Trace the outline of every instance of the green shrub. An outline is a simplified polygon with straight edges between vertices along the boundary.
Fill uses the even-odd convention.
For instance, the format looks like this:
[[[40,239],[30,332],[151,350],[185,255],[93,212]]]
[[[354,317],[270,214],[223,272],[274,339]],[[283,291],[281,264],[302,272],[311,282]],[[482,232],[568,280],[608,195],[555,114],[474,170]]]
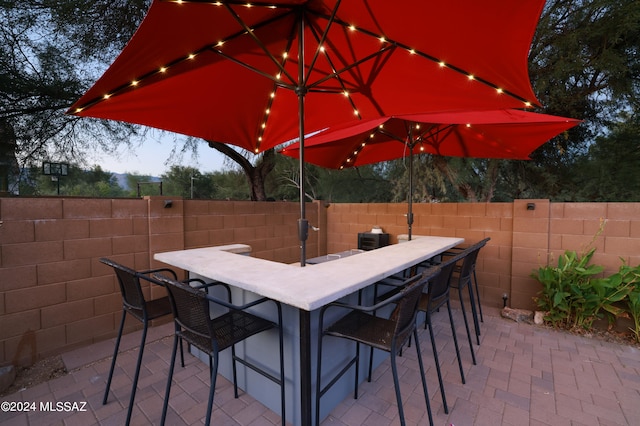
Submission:
[[[545,320],[558,327],[591,329],[593,321],[606,315],[610,323],[619,317],[628,313],[634,321],[634,327],[631,331],[636,339],[640,342],[640,265],[632,267],[623,263],[618,272],[608,277],[601,278],[595,277],[605,270],[602,266],[589,264],[596,248],[593,248],[581,256],[574,251],[567,251],[559,257],[557,266],[540,267],[537,271],[532,272],[531,276],[541,283],[543,288],[534,299],[539,309],[546,312]]]
[[[620,281],[622,285],[629,286],[629,291],[626,298],[624,299],[626,310],[634,322],[634,327],[630,329],[634,336],[636,342],[640,342],[640,265],[633,267],[623,265],[620,269],[618,275],[620,275]]]
[[[588,265],[596,249],[592,249],[581,257],[574,251],[567,251],[558,258],[558,267],[549,266],[540,268],[532,273],[532,277],[538,280],[544,286],[535,300],[540,310],[546,312],[545,320],[551,322],[554,326],[571,327],[577,325],[584,325],[585,319],[595,315],[597,301],[592,287],[592,278],[603,271],[602,266]]]

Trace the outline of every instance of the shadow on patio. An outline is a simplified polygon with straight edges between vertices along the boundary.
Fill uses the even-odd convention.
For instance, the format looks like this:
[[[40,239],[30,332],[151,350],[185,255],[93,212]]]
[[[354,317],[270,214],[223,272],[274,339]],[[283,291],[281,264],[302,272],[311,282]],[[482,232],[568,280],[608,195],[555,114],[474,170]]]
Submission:
[[[640,424],[640,350],[635,347],[599,341],[502,319],[497,309],[486,308],[480,346],[475,348],[479,365],[472,366],[460,311],[454,310],[467,384],[461,383],[445,311],[434,316],[434,330],[439,348],[450,414],[443,412],[428,332],[419,327],[435,425],[625,425]],[[1,398],[2,402],[17,401],[36,403],[34,412],[0,412],[0,423],[14,425],[120,425],[124,423],[139,339],[139,331],[123,337],[123,347],[114,376],[109,404],[101,405],[113,344],[111,340],[62,354],[69,374]],[[173,330],[173,323],[150,328],[132,421],[134,425],[159,424]],[[374,373],[372,382],[361,385],[359,400],[347,398],[323,421],[322,425],[396,425],[398,418],[389,365],[387,360]],[[177,367],[167,423],[173,425],[198,425],[203,423],[209,384],[208,366],[187,354],[185,369]],[[211,423],[217,425],[279,425],[280,417],[246,394],[234,400],[231,382],[219,378]],[[415,353],[406,351],[398,361],[407,423],[424,426],[427,422]],[[41,411],[39,403],[57,402],[86,403],[85,411]]]

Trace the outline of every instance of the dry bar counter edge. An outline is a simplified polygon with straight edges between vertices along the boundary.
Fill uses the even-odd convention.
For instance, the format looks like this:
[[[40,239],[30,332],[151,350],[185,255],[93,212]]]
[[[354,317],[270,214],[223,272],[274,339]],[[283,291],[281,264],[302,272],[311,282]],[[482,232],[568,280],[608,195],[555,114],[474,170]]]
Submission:
[[[312,311],[425,260],[464,242],[464,238],[425,236],[403,243],[388,246],[321,264],[304,266],[286,264],[240,254],[250,251],[250,245],[236,244],[174,251],[154,254],[154,259],[213,280],[217,280],[300,309]]]

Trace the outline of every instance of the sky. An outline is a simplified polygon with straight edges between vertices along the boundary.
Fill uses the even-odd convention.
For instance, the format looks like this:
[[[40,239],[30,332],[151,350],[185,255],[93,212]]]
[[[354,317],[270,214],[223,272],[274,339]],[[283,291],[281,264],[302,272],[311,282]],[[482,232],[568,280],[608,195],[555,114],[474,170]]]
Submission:
[[[97,151],[89,161],[92,165],[98,165],[105,171],[116,173],[133,173],[158,177],[170,169],[171,165],[179,165],[198,168],[202,173],[224,170],[223,162],[226,157],[217,151],[209,147],[203,142],[198,150],[198,157],[194,159],[190,151],[183,154],[181,159],[171,154],[174,144],[173,139],[161,139],[150,137],[143,143],[132,148],[122,146],[116,154],[110,155]]]

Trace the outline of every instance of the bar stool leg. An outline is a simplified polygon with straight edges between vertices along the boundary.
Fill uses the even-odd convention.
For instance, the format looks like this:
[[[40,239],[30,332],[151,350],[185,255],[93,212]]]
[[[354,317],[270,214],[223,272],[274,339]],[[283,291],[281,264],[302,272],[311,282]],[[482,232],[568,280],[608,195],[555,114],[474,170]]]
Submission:
[[[444,387],[443,380],[440,368],[438,353],[432,328],[431,319],[429,314],[427,312],[427,318],[424,324],[428,325],[434,358],[435,365],[439,383],[440,390],[443,403],[443,407],[445,414],[449,413]]]
[[[414,328],[414,331],[413,331],[418,360],[420,369],[420,373],[422,381],[423,391],[424,392],[430,426],[433,426],[433,421],[428,390],[426,380],[423,362],[417,332],[417,328]]]
[[[124,326],[126,315],[126,311],[123,309],[122,317],[116,341],[113,355],[105,391],[103,399],[103,405],[107,405],[108,396],[115,366],[122,334]]]
[[[132,388],[127,415],[126,421],[126,425],[130,424],[137,386],[137,384],[139,377],[142,360],[145,344],[147,332],[148,325],[148,321],[144,319],[143,324],[143,329],[139,353],[137,361],[136,370],[135,370]]]
[[[457,336],[455,331],[455,327],[450,302],[447,302],[447,306],[450,322],[454,344],[455,349],[462,383],[465,384],[466,382],[462,365],[459,347]]]
[[[213,362],[215,365],[211,374],[211,385],[209,395],[206,418],[205,422],[205,426],[210,426],[212,410],[214,396],[217,378],[218,363],[219,361],[217,352],[214,356]]]
[[[395,351],[392,351],[391,356],[391,364],[394,386],[397,402],[399,414],[400,421],[402,426],[405,426],[406,424],[404,417],[404,412],[403,408],[401,395],[400,391],[398,375],[396,363],[396,356]]]
[[[474,269],[473,274],[473,278],[475,287],[478,309],[480,317],[480,322],[484,322],[483,318],[482,305],[481,307],[480,295],[479,291],[477,278],[475,268]]]
[[[461,310],[462,312],[466,330],[471,353],[472,357],[473,365],[477,365],[477,363],[471,338],[471,333],[469,327],[463,300],[462,292],[461,289],[457,289],[459,290]]]
[[[176,335],[174,339],[172,350],[172,354],[170,364],[168,375],[167,383],[166,387],[162,413],[161,418],[161,426],[164,426],[165,423],[171,386],[174,369],[175,360],[177,351],[178,336]]]
[[[480,345],[480,339],[479,341],[480,331],[478,317],[473,288],[473,283],[470,281],[467,285],[469,294],[473,323],[474,321],[474,326],[477,344]]]

